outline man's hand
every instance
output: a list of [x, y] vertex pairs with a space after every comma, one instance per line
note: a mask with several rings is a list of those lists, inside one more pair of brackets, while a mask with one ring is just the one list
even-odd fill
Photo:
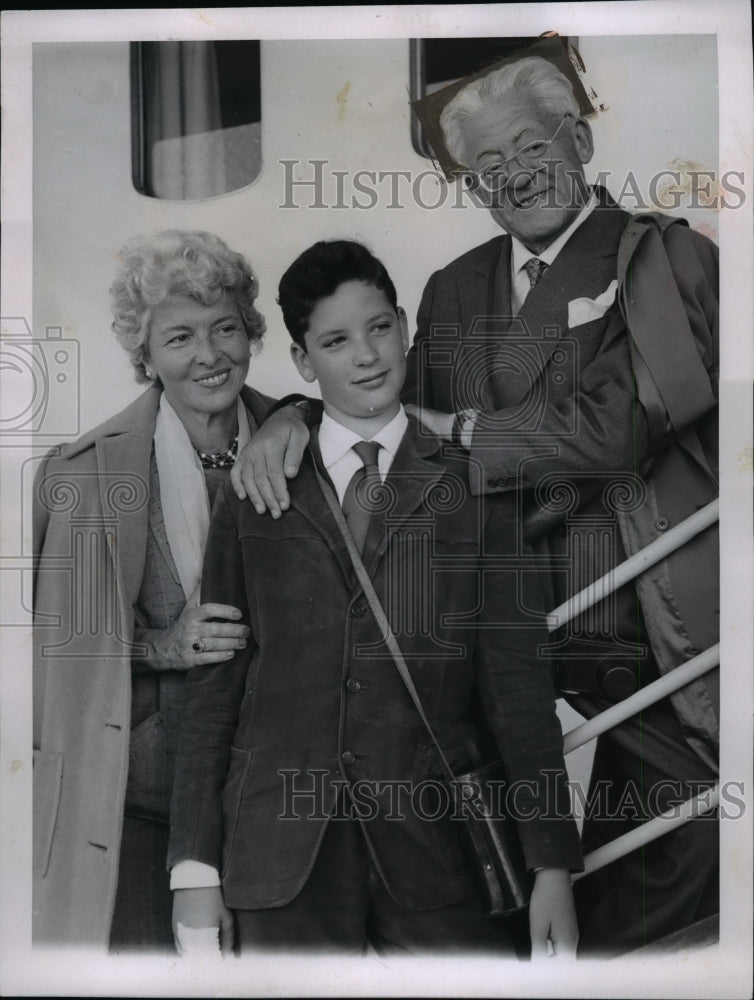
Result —
[[439, 438], [450, 441], [452, 438], [452, 432], [455, 413], [446, 413], [426, 408], [421, 408], [411, 404], [407, 404], [404, 408], [410, 414], [420, 421]]
[[232, 913], [225, 905], [221, 887], [216, 886], [207, 888], [177, 889], [173, 894], [172, 927], [177, 950], [182, 955], [183, 949], [178, 925], [192, 930], [215, 929], [219, 930], [219, 939], [220, 949], [223, 956], [232, 954], [234, 939], [234, 923]]
[[532, 959], [548, 956], [547, 941], [551, 942], [553, 956], [575, 959], [578, 940], [578, 930], [572, 891], [570, 874], [566, 869], [545, 868], [536, 873], [529, 911], [529, 919], [532, 947]]
[[290, 503], [286, 480], [297, 475], [310, 434], [301, 408], [294, 405], [288, 405], [273, 413], [257, 431], [238, 457], [231, 471], [231, 482], [240, 500], [248, 496], [258, 513], [262, 514], [267, 510], [277, 519]]

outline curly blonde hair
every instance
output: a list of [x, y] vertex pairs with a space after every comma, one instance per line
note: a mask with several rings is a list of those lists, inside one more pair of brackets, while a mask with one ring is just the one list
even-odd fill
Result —
[[264, 318], [254, 305], [258, 292], [258, 282], [249, 264], [242, 255], [230, 249], [222, 239], [209, 232], [172, 229], [148, 237], [136, 236], [119, 251], [119, 267], [110, 290], [114, 317], [112, 328], [118, 341], [128, 353], [135, 370], [135, 380], [140, 383], [148, 382], [146, 368], [149, 352], [149, 321], [152, 309], [171, 295], [188, 295], [205, 305], [214, 305], [226, 293], [230, 294], [239, 309], [251, 347], [260, 345], [266, 327]]

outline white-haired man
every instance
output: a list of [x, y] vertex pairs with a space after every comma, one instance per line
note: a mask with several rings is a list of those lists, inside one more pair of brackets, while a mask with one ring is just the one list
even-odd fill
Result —
[[[588, 186], [583, 170], [594, 154], [591, 130], [560, 71], [543, 58], [525, 57], [468, 84], [445, 108], [441, 119], [446, 145], [506, 234], [471, 250], [431, 277], [423, 294], [404, 396], [434, 432], [468, 449], [471, 486], [477, 494], [519, 490], [524, 537], [535, 549], [553, 608], [717, 496], [717, 248], [680, 221], [660, 216], [632, 216], [618, 208], [604, 189]], [[713, 527], [553, 635], [551, 646], [540, 653], [551, 661], [561, 691], [578, 711], [589, 718], [714, 644], [718, 633], [718, 550]], [[717, 675], [704, 677], [610, 731], [597, 744], [584, 834], [587, 851], [716, 782], [718, 742]], [[632, 950], [718, 912], [717, 823], [701, 818], [630, 854], [577, 885], [582, 954], [615, 954]], [[244, 482], [253, 501], [277, 511], [286, 505], [282, 453], [264, 449], [270, 437], [257, 438], [257, 455], [248, 457]], [[281, 415], [276, 436], [285, 452], [286, 475], [298, 466], [298, 423]]]

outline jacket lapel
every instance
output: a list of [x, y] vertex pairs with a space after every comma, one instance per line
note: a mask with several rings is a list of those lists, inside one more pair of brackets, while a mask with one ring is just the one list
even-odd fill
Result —
[[275, 400], [259, 392], [255, 389], [245, 384], [241, 390], [241, 398], [250, 416], [250, 428], [253, 433], [263, 422], [271, 406], [274, 404]]
[[330, 487], [336, 493], [322, 462], [318, 436], [318, 428], [312, 428], [310, 442], [294, 485], [291, 491], [291, 503], [311, 524], [322, 536], [338, 562], [346, 580], [352, 585], [353, 579], [352, 563], [343, 536], [328, 507], [318, 483], [315, 468]]
[[[97, 458], [98, 486], [105, 533], [116, 573], [120, 573], [126, 602], [131, 606], [138, 598], [143, 578], [148, 526], [147, 506], [150, 493], [150, 459], [161, 390], [155, 386], [148, 390], [123, 411], [80, 439], [66, 454], [71, 458], [94, 445]], [[249, 413], [252, 433], [263, 420], [274, 400], [245, 385], [240, 393]], [[128, 545], [121, 545], [119, 540], [128, 538]]]
[[[95, 443], [97, 459], [99, 492], [104, 521], [103, 525], [114, 566], [122, 581], [125, 604], [130, 607], [137, 600], [143, 578], [148, 521], [146, 510], [149, 496], [149, 467], [156, 416], [161, 391], [152, 389], [105, 427], [110, 431], [97, 437]], [[122, 539], [128, 539], [128, 545], [121, 544]]]
[[513, 312], [511, 300], [511, 264], [512, 242], [509, 236], [506, 236], [500, 246], [500, 251], [488, 279], [488, 287], [486, 317], [481, 328], [484, 332], [485, 338], [483, 365], [481, 369], [486, 375], [482, 382], [483, 386], [482, 399], [483, 406], [471, 407], [490, 412], [499, 408], [496, 371], [499, 360], [501, 341], [510, 335], [510, 330], [515, 321], [512, 317]]
[[617, 276], [617, 252], [620, 236], [630, 216], [600, 196], [600, 202], [584, 223], [580, 226], [528, 296], [519, 314], [520, 322], [511, 326], [511, 335], [523, 343], [522, 349], [526, 351], [526, 360], [519, 378], [512, 377], [498, 359], [499, 376], [495, 386], [499, 406], [515, 406], [521, 402], [547, 365], [557, 345], [568, 329], [568, 303], [576, 298], [585, 297], [593, 299], [600, 295]]
[[420, 508], [445, 473], [444, 468], [429, 460], [439, 452], [441, 442], [418, 426], [413, 417], [409, 417], [409, 425], [398, 449], [385, 481], [386, 498], [387, 502], [384, 510], [372, 515], [366, 540], [363, 562], [372, 577], [380, 561], [385, 555], [390, 535]]
[[[365, 544], [363, 561], [368, 572], [373, 576], [380, 560], [384, 556], [390, 534], [422, 505], [428, 493], [444, 475], [444, 469], [427, 459], [438, 453], [440, 445], [435, 437], [419, 428], [414, 418], [409, 417], [409, 425], [397, 452], [385, 482], [386, 508], [372, 515]], [[324, 499], [315, 475], [314, 462], [326, 482], [330, 482], [322, 464], [316, 428], [291, 495], [291, 503], [323, 537], [339, 563], [346, 579], [351, 587], [355, 586], [355, 578], [350, 557], [341, 533]]]
[[500, 236], [479, 247], [457, 285], [461, 337], [457, 340], [457, 349], [451, 365], [447, 365], [448, 377], [453, 373], [451, 395], [454, 411], [470, 408], [486, 411], [494, 408], [494, 395], [490, 377], [479, 378], [479, 372], [487, 373], [492, 371], [492, 364], [500, 339], [507, 329], [506, 317], [510, 317], [510, 237]]

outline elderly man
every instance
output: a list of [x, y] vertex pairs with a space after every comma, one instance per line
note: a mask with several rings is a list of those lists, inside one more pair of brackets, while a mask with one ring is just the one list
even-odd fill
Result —
[[[716, 497], [717, 401], [717, 257], [714, 245], [680, 221], [656, 215], [632, 217], [617, 207], [603, 188], [590, 189], [583, 171], [593, 154], [592, 135], [565, 77], [547, 60], [527, 56], [468, 84], [446, 105], [441, 119], [446, 145], [506, 234], [473, 249], [431, 277], [422, 298], [404, 398], [434, 432], [468, 449], [471, 489], [479, 494], [518, 490], [524, 537], [539, 555], [552, 608]], [[591, 717], [715, 643], [718, 623], [717, 534], [712, 528], [559, 630], [540, 654], [550, 659], [561, 691], [581, 714]], [[597, 742], [583, 837], [588, 851], [716, 782], [718, 739], [716, 677], [706, 676], [618, 726]], [[718, 912], [717, 824], [713, 816], [681, 827], [578, 883], [581, 954], [616, 954], [632, 950]], [[287, 504], [284, 476], [297, 470], [305, 409], [289, 407], [271, 419], [240, 472], [252, 501], [277, 513]]]

